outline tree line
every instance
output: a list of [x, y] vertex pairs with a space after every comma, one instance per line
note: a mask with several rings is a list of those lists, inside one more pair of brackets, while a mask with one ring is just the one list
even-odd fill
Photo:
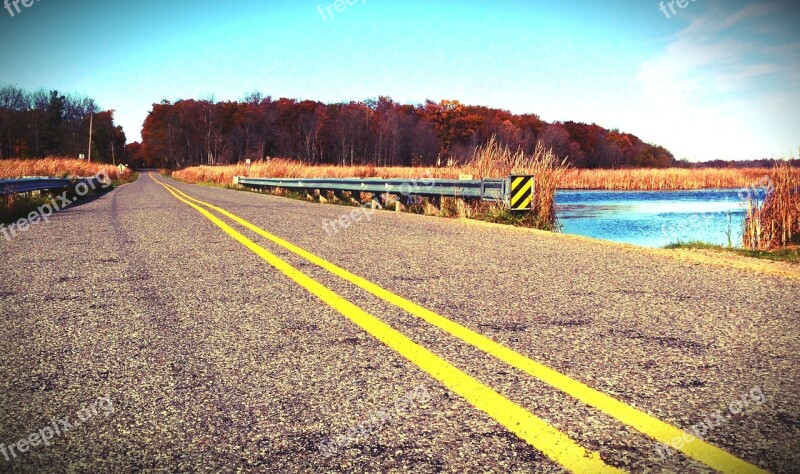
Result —
[[[734, 168], [738, 169], [753, 168], [757, 168], [772, 169], [779, 165], [787, 163], [794, 167], [800, 167], [800, 158], [779, 159], [771, 158], [769, 159], [747, 160], [732, 161], [734, 160], [715, 160], [693, 163], [689, 166], [693, 168]], [[800, 156], [800, 148], [797, 155]]]
[[92, 161], [115, 163], [125, 162], [126, 137], [122, 127], [114, 124], [114, 110], [101, 110], [91, 97], [43, 90], [29, 91], [11, 85], [0, 87], [0, 159], [13, 158], [39, 158], [53, 156], [75, 157], [88, 154], [90, 121], [92, 125]]
[[254, 92], [241, 101], [183, 100], [154, 104], [143, 125], [141, 145], [135, 144], [130, 148], [139, 165], [178, 168], [193, 165], [229, 164], [272, 157], [294, 158], [309, 163], [349, 165], [402, 166], [433, 166], [468, 161], [476, 148], [495, 136], [500, 144], [532, 154], [538, 142], [553, 149], [559, 157], [567, 159], [572, 166], [582, 168], [667, 167], [679, 164], [667, 149], [642, 142], [637, 136], [591, 124], [568, 122], [547, 123], [534, 114], [513, 114], [508, 111], [486, 107], [465, 105], [451, 100], [414, 105], [400, 104], [387, 97], [355, 102], [327, 104], [317, 101], [282, 98], [276, 99]]

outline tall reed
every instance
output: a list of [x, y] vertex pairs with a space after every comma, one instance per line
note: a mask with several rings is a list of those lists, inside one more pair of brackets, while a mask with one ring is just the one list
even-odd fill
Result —
[[600, 170], [571, 169], [566, 172], [562, 184], [562, 189], [613, 190], [651, 190], [655, 191], [709, 189], [730, 189], [745, 188], [765, 175], [770, 170], [762, 168], [725, 169], [707, 168], [698, 169], [688, 168], [669, 168], [665, 169], [632, 169]]
[[485, 145], [477, 148], [471, 161], [467, 164], [466, 169], [478, 176], [485, 177], [489, 176], [506, 177], [512, 174], [531, 175], [535, 176], [535, 188], [533, 210], [529, 217], [530, 224], [534, 227], [547, 230], [554, 230], [558, 229], [555, 204], [555, 194], [567, 168], [566, 160], [560, 161], [551, 149], [546, 149], [541, 143], [537, 144], [533, 154], [527, 155], [522, 150], [512, 151], [508, 147], [500, 145], [493, 136]]
[[749, 196], [747, 203], [745, 225], [743, 236], [743, 243], [745, 247], [754, 250], [768, 250], [800, 243], [800, 177], [789, 163], [776, 166], [769, 175], [770, 180], [768, 190], [763, 202], [759, 202], [757, 196]]

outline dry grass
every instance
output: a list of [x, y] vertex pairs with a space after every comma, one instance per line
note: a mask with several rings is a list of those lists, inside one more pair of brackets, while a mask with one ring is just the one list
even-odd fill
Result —
[[[457, 179], [465, 175], [476, 177], [506, 177], [513, 173], [520, 174], [531, 174], [536, 176], [536, 190], [534, 208], [526, 223], [536, 228], [552, 230], [557, 227], [554, 200], [556, 188], [566, 169], [566, 165], [549, 150], [539, 146], [531, 156], [519, 151], [515, 152], [498, 144], [493, 137], [487, 144], [476, 149], [475, 154], [468, 164], [462, 167], [418, 168], [405, 167], [341, 166], [315, 166], [284, 159], [275, 159], [250, 165], [222, 166], [211, 167], [207, 166], [192, 167], [172, 173], [174, 178], [189, 182], [206, 182], [221, 185], [231, 185], [234, 176], [285, 178], [369, 178], [373, 177], [418, 179], [423, 178]], [[450, 209], [449, 199], [441, 199], [441, 214], [465, 216], [471, 214], [468, 209]], [[463, 202], [454, 199], [453, 206], [464, 206]]]
[[[499, 178], [514, 173], [535, 175], [537, 189], [534, 211], [523, 224], [542, 229], [553, 229], [557, 227], [554, 197], [556, 189], [617, 190], [647, 190], [738, 189], [745, 188], [764, 181], [770, 170], [757, 168], [739, 169], [682, 169], [580, 170], [567, 168], [551, 151], [538, 147], [532, 155], [512, 151], [493, 140], [476, 149], [472, 159], [466, 164], [459, 167], [436, 167], [432, 168], [410, 167], [338, 166], [309, 165], [292, 160], [276, 159], [255, 163], [250, 166], [243, 165], [210, 167], [202, 166], [189, 168], [173, 173], [175, 178], [189, 182], [206, 182], [222, 185], [231, 185], [235, 176], [286, 178], [368, 178], [372, 177], [417, 179], [428, 177], [447, 179], [457, 179], [464, 175]], [[800, 171], [789, 168], [784, 179], [797, 183], [800, 178]], [[758, 228], [747, 231], [752, 235], [762, 236], [761, 222], [749, 224]], [[519, 218], [508, 215], [507, 219], [516, 220]]]
[[173, 173], [172, 177], [192, 183], [203, 182], [225, 185], [232, 184], [234, 176], [241, 176], [271, 178], [370, 178], [374, 177], [389, 178], [407, 178], [412, 179], [430, 177], [444, 179], [457, 179], [464, 171], [457, 168], [388, 167], [360, 166], [309, 165], [295, 161], [283, 159], [271, 159], [267, 161], [256, 162], [249, 166], [243, 164], [227, 166], [200, 166], [187, 168]]
[[768, 169], [755, 168], [741, 169], [693, 169], [672, 168], [666, 169], [595, 170], [581, 170], [571, 169], [566, 172], [562, 182], [562, 189], [630, 190], [682, 190], [705, 189], [730, 189], [745, 188], [762, 179], [769, 173]]
[[522, 150], [512, 151], [507, 147], [500, 146], [493, 136], [489, 142], [477, 149], [472, 159], [466, 168], [477, 176], [492, 177], [504, 177], [514, 174], [531, 175], [535, 176], [535, 188], [533, 212], [529, 215], [530, 223], [535, 228], [547, 230], [555, 230], [557, 226], [555, 203], [555, 194], [567, 169], [566, 162], [558, 159], [551, 149], [545, 149], [540, 143], [532, 155], [526, 155]]
[[114, 180], [124, 179], [130, 177], [130, 169], [121, 176], [118, 169], [113, 165], [97, 163], [90, 163], [83, 160], [51, 157], [52, 158], [24, 160], [0, 160], [0, 178], [16, 178], [28, 176], [61, 177], [89, 177], [104, 173]]
[[[29, 176], [56, 177], [90, 177], [105, 174], [109, 176], [112, 181], [124, 180], [131, 177], [131, 171], [127, 169], [122, 175], [114, 165], [95, 163], [89, 163], [82, 160], [51, 157], [43, 159], [20, 160], [16, 159], [8, 160], [0, 160], [0, 179], [9, 178], [19, 178]], [[8, 196], [0, 196], [0, 221], [7, 222], [18, 217], [22, 217], [38, 205], [43, 204], [51, 199], [39, 196], [23, 195], [10, 195]]]
[[[188, 168], [174, 173], [176, 178], [189, 182], [206, 182], [222, 185], [232, 184], [234, 175], [256, 177], [295, 178], [367, 178], [372, 177], [395, 178], [419, 178], [430, 177], [446, 179], [458, 179], [460, 175], [471, 175], [475, 177], [507, 177], [507, 169], [526, 169], [524, 154], [502, 151], [493, 142], [478, 150], [470, 163], [460, 167], [430, 167], [321, 166], [304, 164], [293, 160], [277, 159], [255, 163], [248, 168], [244, 165], [222, 166], [201, 166]], [[584, 170], [570, 169], [563, 171], [558, 189], [635, 190], [683, 190], [720, 188], [725, 189], [745, 188], [769, 175], [769, 170], [756, 168], [744, 169], [674, 169], [600, 170]], [[491, 160], [492, 153], [502, 156], [499, 160]], [[800, 171], [795, 170], [796, 175], [800, 176]]]
[[800, 178], [797, 171], [790, 164], [778, 165], [770, 174], [769, 189], [763, 203], [759, 203], [756, 198], [752, 197], [748, 200], [745, 228], [743, 235], [745, 247], [752, 250], [768, 250], [800, 243]]

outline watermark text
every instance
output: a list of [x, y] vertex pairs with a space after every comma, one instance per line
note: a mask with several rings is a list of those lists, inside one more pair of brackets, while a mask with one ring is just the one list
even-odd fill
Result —
[[22, 13], [21, 6], [25, 8], [29, 8], [33, 6], [35, 2], [38, 2], [42, 0], [4, 0], [4, 7], [8, 12], [12, 18], [16, 15]]
[[347, 8], [361, 2], [362, 4], [366, 4], [368, 0], [337, 0], [323, 7], [323, 4], [318, 4], [317, 9], [318, 14], [322, 17], [323, 21], [327, 22], [330, 19], [334, 19], [334, 10], [339, 13], [344, 12]]
[[39, 446], [50, 446], [55, 436], [62, 436], [93, 417], [102, 414], [107, 417], [114, 413], [114, 408], [111, 397], [101, 397], [79, 410], [73, 418], [68, 416], [52, 419], [49, 424], [23, 438], [11, 443], [0, 443], [0, 453], [6, 462], [11, 462], [22, 454], [26, 453]]

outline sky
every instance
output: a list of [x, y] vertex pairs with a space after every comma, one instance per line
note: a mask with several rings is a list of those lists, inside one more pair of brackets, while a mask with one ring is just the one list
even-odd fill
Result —
[[388, 96], [403, 104], [445, 99], [538, 115], [546, 121], [580, 121], [632, 133], [645, 141], [666, 147], [678, 158], [696, 161], [794, 157], [800, 150], [800, 1], [679, 0], [639, 0], [575, 1], [499, 0], [493, 1], [341, 0], [339, 12], [332, 0], [232, 1], [31, 0], [30, 7], [0, 9], [0, 85], [11, 84], [30, 90], [42, 88], [91, 96], [104, 109], [113, 109], [130, 142], [140, 140], [141, 126], [154, 102], [183, 99], [239, 100], [255, 90], [269, 96], [337, 102]]

